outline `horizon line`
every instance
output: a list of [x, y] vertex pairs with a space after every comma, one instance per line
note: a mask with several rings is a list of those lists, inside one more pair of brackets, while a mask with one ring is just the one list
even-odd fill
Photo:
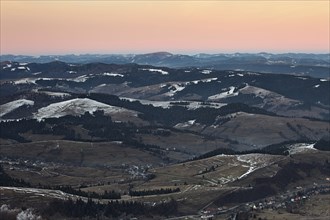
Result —
[[30, 56], [34, 57], [49, 56], [63, 56], [72, 55], [76, 56], [87, 55], [138, 55], [151, 54], [164, 53], [168, 53], [174, 55], [185, 55], [192, 56], [202, 54], [212, 55], [225, 54], [264, 54], [262, 53], [269, 54], [277, 55], [284, 54], [310, 54], [325, 55], [330, 54], [330, 51], [326, 52], [316, 52], [298, 51], [276, 52], [271, 52], [263, 51], [257, 52], [247, 51], [225, 52], [183, 52], [185, 53], [177, 52], [159, 51], [156, 51], [152, 52], [123, 52], [103, 53], [97, 52], [75, 53], [54, 53], [32, 54], [16, 54], [12, 53], [0, 54], [0, 56]]

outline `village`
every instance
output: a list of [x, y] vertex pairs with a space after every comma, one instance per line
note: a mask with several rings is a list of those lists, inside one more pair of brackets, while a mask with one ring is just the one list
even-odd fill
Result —
[[[243, 215], [254, 216], [254, 214], [266, 209], [273, 210], [284, 210], [290, 213], [298, 212], [300, 206], [304, 205], [307, 200], [312, 196], [320, 194], [330, 194], [330, 184], [319, 185], [315, 183], [310, 187], [303, 187], [299, 186], [294, 189], [296, 190], [289, 190], [283, 194], [270, 197], [244, 204], [231, 207], [227, 207], [225, 206], [216, 208], [211, 205], [208, 207], [200, 211], [200, 219], [205, 219], [209, 220], [218, 219], [229, 219], [234, 220], [241, 219], [239, 216]], [[330, 181], [328, 177], [326, 181]]]

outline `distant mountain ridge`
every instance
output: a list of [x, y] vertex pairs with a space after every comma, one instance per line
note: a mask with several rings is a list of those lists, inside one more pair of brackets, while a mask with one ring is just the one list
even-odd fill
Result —
[[270, 73], [278, 73], [304, 75], [308, 75], [314, 77], [329, 77], [330, 71], [330, 54], [289, 53], [275, 54], [263, 52], [259, 53], [235, 53], [231, 54], [225, 53], [212, 54], [202, 53], [194, 55], [173, 54], [168, 52], [155, 52], [157, 53], [139, 54], [88, 54], [76, 55], [72, 54], [66, 55], [48, 55], [36, 56], [14, 55], [0, 55], [1, 62], [10, 61], [14, 62], [41, 63], [46, 63], [56, 61], [79, 64], [93, 63], [120, 64], [135, 63], [141, 65], [150, 65], [163, 67], [176, 68], [196, 67], [203, 68], [209, 68], [217, 70], [233, 70], [254, 71]]
[[[54, 97], [67, 96], [71, 93], [80, 94], [96, 93], [114, 95], [132, 100], [140, 100], [144, 103], [160, 106], [167, 106], [179, 105], [176, 102], [190, 109], [198, 108], [205, 102], [220, 108], [223, 103], [242, 103], [261, 108], [281, 115], [307, 117], [329, 120], [329, 78], [316, 78], [308, 76], [299, 76], [284, 74], [261, 73], [250, 71], [215, 70], [207, 68], [198, 68], [192, 67], [179, 69], [146, 65], [140, 65], [133, 63], [123, 65], [98, 63], [80, 64], [65, 63], [60, 61], [54, 61], [49, 63], [32, 63], [2, 62], [0, 66], [1, 73], [0, 104], [5, 104], [18, 98], [12, 99], [14, 95], [30, 91], [36, 94], [48, 94]], [[160, 54], [162, 58], [168, 54]], [[28, 99], [23, 96], [18, 99]]]

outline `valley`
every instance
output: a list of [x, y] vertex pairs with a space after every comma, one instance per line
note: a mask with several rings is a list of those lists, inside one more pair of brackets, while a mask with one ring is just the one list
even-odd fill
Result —
[[135, 219], [231, 219], [252, 219], [256, 217], [270, 219], [274, 216], [286, 218], [329, 218], [329, 209], [319, 204], [321, 200], [329, 200], [330, 176], [329, 152], [330, 86], [329, 77], [318, 78], [305, 75], [296, 75], [239, 70], [221, 70], [214, 68], [203, 68], [194, 66], [175, 68], [142, 64], [68, 63], [58, 61], [41, 63], [1, 62], [0, 101], [0, 217], [9, 218], [25, 211], [44, 219]]

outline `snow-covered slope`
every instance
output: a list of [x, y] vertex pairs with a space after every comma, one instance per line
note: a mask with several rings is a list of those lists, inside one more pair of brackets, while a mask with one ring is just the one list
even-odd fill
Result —
[[162, 74], [163, 75], [168, 75], [169, 73], [168, 72], [161, 69], [140, 69], [142, 70], [146, 70], [152, 72], [157, 72]]
[[210, 100], [216, 100], [229, 97], [236, 96], [238, 95], [238, 92], [233, 92], [235, 91], [235, 87], [231, 86], [230, 86], [228, 91], [223, 92], [215, 95], [213, 95], [207, 98]]
[[27, 105], [31, 106], [34, 105], [34, 101], [29, 100], [25, 99], [20, 99], [1, 105], [0, 106], [0, 117], [1, 117], [9, 113], [22, 106]]
[[124, 113], [128, 114], [132, 116], [136, 116], [137, 114], [136, 112], [122, 108], [109, 105], [86, 98], [78, 98], [60, 102], [51, 104], [38, 110], [38, 111], [34, 116], [35, 118], [40, 119], [44, 118], [61, 117], [67, 115], [81, 115], [87, 112], [92, 113], [98, 110], [103, 110], [105, 114], [110, 115], [118, 113]]
[[318, 149], [314, 148], [314, 144], [302, 143], [297, 143], [299, 144], [294, 144], [289, 147], [289, 154], [292, 154], [303, 153], [317, 151], [317, 150]]
[[208, 102], [208, 104], [206, 105], [202, 103], [204, 102], [194, 101], [184, 101], [185, 104], [180, 103], [183, 101], [156, 101], [140, 99], [137, 99], [122, 97], [119, 99], [124, 100], [131, 101], [131, 102], [135, 101], [139, 101], [141, 104], [146, 105], [151, 105], [155, 107], [160, 107], [165, 109], [168, 108], [175, 106], [180, 106], [185, 107], [190, 110], [192, 110], [205, 107], [214, 108], [221, 108], [221, 107], [226, 105], [227, 104], [216, 102]]

